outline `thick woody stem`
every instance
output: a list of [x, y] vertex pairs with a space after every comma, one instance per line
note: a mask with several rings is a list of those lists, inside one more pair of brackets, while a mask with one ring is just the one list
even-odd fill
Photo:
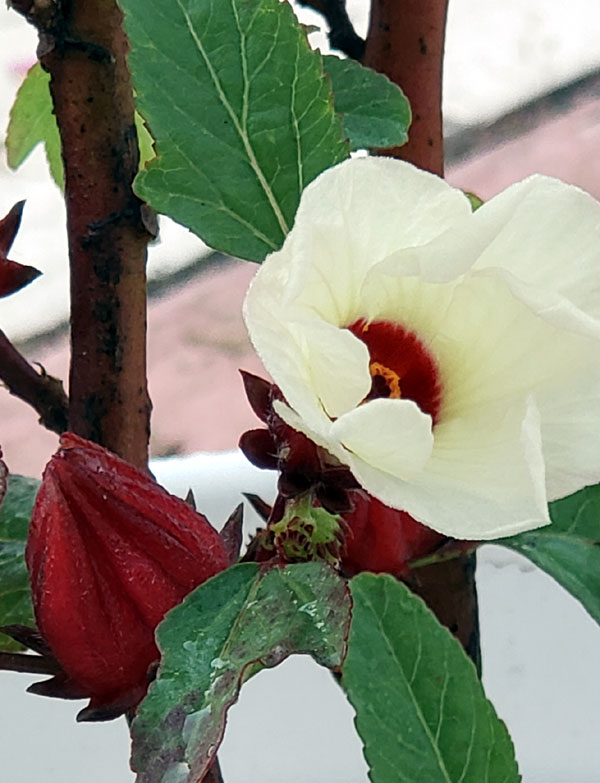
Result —
[[369, 32], [363, 61], [365, 65], [385, 74], [402, 88], [410, 101], [413, 119], [409, 132], [409, 142], [403, 147], [380, 151], [413, 163], [423, 169], [443, 176], [444, 168], [441, 100], [444, 39], [448, 0], [372, 0]]
[[[403, 89], [411, 104], [413, 120], [409, 133], [409, 141], [406, 146], [380, 151], [384, 154], [403, 159], [440, 176], [444, 174], [444, 162], [441, 101], [442, 93], [442, 74], [445, 28], [448, 0], [372, 0], [370, 25], [364, 60], [365, 64], [385, 74]], [[479, 670], [480, 666], [479, 624], [475, 575], [475, 554], [465, 554], [453, 559], [414, 570], [410, 586], [422, 596], [441, 622], [455, 634]]]
[[50, 74], [53, 103], [62, 142], [71, 274], [71, 348], [69, 429], [103, 445], [139, 467], [146, 467], [150, 408], [146, 380], [146, 247], [149, 235], [144, 226], [142, 206], [131, 188], [139, 164], [132, 87], [126, 61], [127, 41], [122, 26], [122, 14], [114, 0], [67, 0], [57, 3], [33, 1], [26, 14], [40, 30], [39, 54], [42, 65]]
[[31, 405], [40, 417], [40, 422], [48, 429], [59, 434], [67, 429], [68, 400], [63, 388], [61, 381], [45, 373], [36, 371], [10, 342], [4, 333], [0, 330], [0, 379], [6, 386], [11, 393]]

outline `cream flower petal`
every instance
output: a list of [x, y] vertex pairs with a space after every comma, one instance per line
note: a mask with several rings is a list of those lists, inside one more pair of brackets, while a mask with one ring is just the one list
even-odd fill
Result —
[[451, 306], [447, 309], [441, 331], [443, 345], [438, 347], [445, 373], [446, 404], [442, 418], [464, 421], [465, 411], [499, 405], [514, 406], [529, 392], [534, 392], [541, 419], [541, 427], [547, 471], [547, 492], [551, 499], [564, 496], [600, 478], [600, 449], [596, 445], [600, 437], [600, 341], [585, 334], [559, 328], [546, 320], [547, 310], [543, 297], [537, 296], [538, 313], [528, 308], [514, 293], [503, 277], [494, 276], [490, 271], [487, 275], [468, 278], [454, 290]]
[[[600, 205], [580, 191], [546, 178], [532, 178], [508, 190], [473, 214], [464, 196], [438, 179], [400, 162], [377, 158], [348, 161], [318, 177], [304, 192], [294, 228], [280, 251], [271, 255], [256, 276], [245, 303], [245, 317], [253, 343], [288, 403], [274, 405], [283, 419], [347, 464], [365, 489], [386, 504], [404, 510], [435, 530], [460, 538], [488, 539], [548, 524], [547, 498], [558, 498], [600, 478], [600, 364]], [[418, 338], [395, 346], [428, 354], [439, 372], [433, 391], [441, 387], [441, 407], [435, 409], [435, 425], [410, 398], [364, 400], [370, 388], [369, 356], [362, 341], [344, 329], [359, 320], [392, 322]], [[398, 366], [400, 392], [403, 374], [415, 366], [391, 355], [388, 370]], [[410, 383], [405, 388], [425, 403], [428, 391]], [[374, 348], [385, 369], [385, 345]]]
[[600, 440], [598, 424], [600, 417], [600, 362], [582, 369], [578, 377], [574, 377], [571, 389], [565, 387], [555, 394], [550, 387], [542, 394], [537, 394], [538, 404], [543, 412], [542, 431], [549, 501], [569, 495], [587, 485], [598, 483], [600, 476]]
[[552, 290], [570, 300], [585, 312], [600, 318], [600, 276], [598, 272], [600, 261], [600, 204], [584, 191], [551, 178], [540, 176], [534, 176], [512, 186], [482, 206], [473, 216], [479, 237], [487, 236], [487, 248], [480, 253], [475, 268], [496, 266], [506, 269], [523, 282]]
[[321, 429], [329, 420], [319, 402], [312, 384], [312, 375], [307, 358], [302, 348], [302, 339], [298, 334], [298, 326], [288, 321], [281, 306], [281, 292], [277, 282], [273, 267], [266, 268], [266, 274], [254, 278], [244, 304], [244, 314], [247, 324], [252, 324], [250, 335], [256, 351], [267, 369], [283, 391], [289, 403], [296, 409], [302, 411], [308, 425], [315, 429]]
[[410, 400], [394, 399], [375, 399], [343, 415], [332, 424], [330, 432], [331, 438], [338, 440], [344, 448], [360, 459], [368, 463], [377, 465], [380, 470], [392, 476], [409, 480], [419, 474], [431, 456], [433, 444], [432, 423], [431, 417], [421, 411], [415, 403]]
[[584, 383], [588, 364], [600, 362], [600, 339], [556, 326], [545, 318], [545, 301], [538, 296], [538, 311], [533, 309], [516, 296], [502, 275], [489, 273], [469, 276], [453, 289], [452, 299], [444, 314], [437, 337], [432, 340], [433, 349], [437, 352], [444, 377], [445, 399], [442, 417], [459, 417], [469, 408], [494, 404], [504, 399], [507, 405], [531, 392], [538, 394], [548, 389], [551, 395], [559, 395], [564, 387], [572, 391], [572, 378], [577, 374]]
[[382, 158], [363, 158], [350, 160], [326, 171], [310, 184], [303, 193], [293, 229], [281, 251], [270, 256], [268, 262], [283, 266], [287, 269], [290, 279], [285, 293], [292, 299], [312, 308], [327, 320], [341, 326], [350, 322], [359, 303], [357, 295], [365, 275], [372, 266], [400, 248], [415, 247], [427, 243], [470, 215], [470, 206], [463, 193], [452, 188], [442, 180], [403, 162]]
[[369, 371], [369, 353], [366, 345], [346, 329], [340, 329], [326, 322], [314, 320], [311, 322], [299, 323], [298, 328], [301, 333], [310, 372], [310, 383], [328, 415], [333, 419], [356, 407], [367, 395], [371, 387], [371, 377]]
[[459, 538], [484, 540], [513, 534], [549, 523], [538, 413], [534, 403], [530, 400], [516, 408], [496, 412], [496, 416], [472, 416], [468, 427], [448, 425], [436, 432], [432, 457], [420, 477], [411, 482], [393, 480], [370, 463], [354, 460], [350, 466], [358, 481], [387, 505], [405, 510], [418, 520], [444, 534]]
[[347, 232], [345, 245], [351, 244], [350, 250], [352, 259], [381, 259], [402, 247], [419, 246], [442, 234], [464, 216], [471, 213], [470, 204], [462, 192], [450, 186], [443, 180], [404, 162], [382, 157], [368, 157], [348, 160], [324, 172], [304, 190], [294, 226], [304, 224], [305, 228], [321, 227], [341, 229]]

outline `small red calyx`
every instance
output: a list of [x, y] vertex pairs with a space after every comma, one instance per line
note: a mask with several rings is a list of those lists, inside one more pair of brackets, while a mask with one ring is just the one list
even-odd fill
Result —
[[370, 322], [360, 319], [347, 328], [366, 345], [370, 354], [370, 370], [372, 378], [372, 387], [365, 401], [377, 398], [401, 398], [413, 400], [422, 411], [430, 415], [435, 423], [440, 410], [442, 399], [442, 392], [437, 363], [417, 336], [400, 325], [387, 321], [378, 321]]
[[349, 531], [346, 537], [345, 553], [342, 558], [341, 565], [342, 571], [350, 577], [362, 571], [369, 571], [377, 573], [389, 573], [399, 578], [406, 578], [410, 572], [409, 564], [434, 552], [449, 539], [414, 520], [408, 513], [390, 508], [364, 492], [353, 492], [354, 511], [343, 516]]
[[21, 289], [39, 276], [41, 272], [33, 267], [21, 264], [8, 259], [7, 255], [13, 243], [20, 224], [23, 209], [25, 202], [21, 201], [14, 205], [7, 215], [0, 222], [0, 298], [5, 297]]
[[108, 451], [69, 432], [61, 436], [61, 446], [46, 467], [33, 512], [26, 553], [37, 625], [41, 635], [64, 672], [53, 679], [33, 686], [34, 692], [50, 695], [90, 697], [90, 705], [77, 717], [81, 720], [108, 719], [134, 707], [145, 695], [151, 666], [160, 656], [154, 640], [154, 629], [168, 611], [183, 600], [191, 590], [229, 565], [230, 555], [221, 538], [206, 519], [185, 502], [173, 496], [146, 475]]

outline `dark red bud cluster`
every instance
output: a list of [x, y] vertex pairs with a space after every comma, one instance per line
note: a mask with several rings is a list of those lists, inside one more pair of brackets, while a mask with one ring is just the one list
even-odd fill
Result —
[[90, 697], [89, 707], [80, 714], [79, 720], [107, 719], [134, 707], [146, 692], [150, 670], [159, 657], [153, 633], [163, 616], [194, 588], [229, 565], [229, 549], [207, 519], [183, 501], [169, 494], [147, 475], [106, 450], [68, 432], [61, 437], [61, 447], [47, 465], [34, 508], [26, 553], [36, 620], [41, 636], [63, 670], [54, 679], [32, 686], [34, 692], [67, 697]]
[[[287, 500], [310, 492], [316, 502], [332, 513], [340, 515], [345, 541], [339, 557], [341, 571], [349, 577], [363, 571], [391, 573], [399, 578], [408, 577], [410, 562], [424, 557], [440, 547], [448, 539], [418, 522], [405, 512], [388, 507], [361, 489], [349, 470], [325, 450], [312, 442], [308, 437], [288, 426], [273, 410], [273, 401], [283, 397], [278, 387], [256, 376], [242, 371], [245, 388], [251, 407], [266, 427], [246, 432], [240, 440], [240, 447], [248, 459], [259, 467], [279, 470], [279, 494], [272, 509], [252, 495], [248, 498], [255, 508], [269, 523], [269, 528], [258, 535], [245, 557], [263, 561], [275, 555], [282, 557], [282, 549], [274, 544], [283, 535], [275, 529], [285, 511]], [[306, 548], [304, 539], [285, 543], [289, 551], [293, 542], [303, 553]], [[293, 527], [286, 534], [290, 539], [304, 531]]]
[[253, 410], [266, 427], [245, 432], [240, 439], [239, 446], [249, 461], [261, 468], [279, 470], [278, 489], [283, 499], [293, 498], [311, 491], [322, 507], [334, 514], [344, 514], [352, 509], [349, 491], [359, 486], [348, 468], [340, 464], [338, 460], [324, 449], [316, 445], [306, 436], [287, 425], [274, 410], [273, 401], [284, 399], [278, 387], [259, 377], [243, 371], [242, 376], [247, 396]]
[[7, 215], [0, 222], [0, 298], [5, 297], [21, 289], [39, 276], [41, 272], [33, 267], [21, 264], [8, 259], [7, 255], [13, 243], [20, 224], [23, 209], [25, 201], [21, 201], [14, 205]]

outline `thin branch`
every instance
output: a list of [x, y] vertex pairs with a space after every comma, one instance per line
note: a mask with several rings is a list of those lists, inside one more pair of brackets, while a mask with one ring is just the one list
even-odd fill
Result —
[[331, 47], [342, 52], [352, 59], [361, 60], [365, 50], [365, 41], [357, 34], [347, 13], [345, 0], [299, 0], [300, 4], [311, 8], [321, 14], [327, 22], [329, 27], [328, 39]]
[[56, 661], [42, 656], [32, 655], [24, 653], [18, 653], [0, 652], [0, 670], [15, 671], [13, 672], [36, 674], [56, 675], [62, 670]]
[[0, 331], [0, 379], [6, 386], [10, 393], [28, 403], [40, 415], [40, 422], [48, 429], [59, 434], [67, 430], [68, 408], [68, 400], [61, 381], [47, 374], [43, 370], [39, 372], [32, 367], [7, 338], [4, 332]]

